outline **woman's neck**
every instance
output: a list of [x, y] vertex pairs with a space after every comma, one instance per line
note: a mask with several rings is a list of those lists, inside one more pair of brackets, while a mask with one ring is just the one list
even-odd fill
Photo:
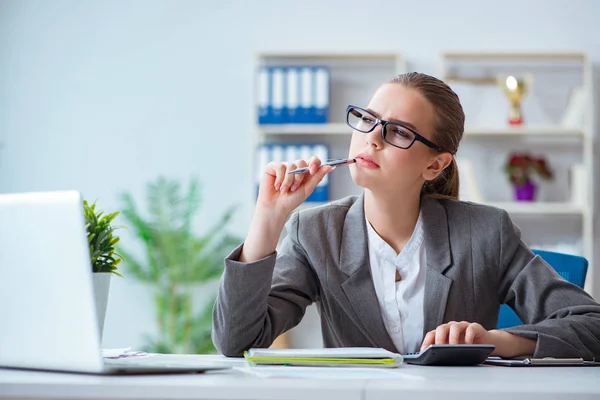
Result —
[[385, 241], [399, 254], [413, 234], [420, 212], [420, 192], [416, 193], [405, 193], [401, 196], [395, 195], [381, 195], [381, 193], [374, 193], [369, 190], [365, 190], [365, 200], [364, 204], [365, 214], [368, 221], [381, 238]]

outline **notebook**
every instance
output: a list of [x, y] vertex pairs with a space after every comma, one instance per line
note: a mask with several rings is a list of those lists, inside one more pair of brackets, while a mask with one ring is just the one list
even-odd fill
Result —
[[245, 352], [244, 356], [250, 365], [279, 365], [302, 366], [345, 367], [372, 367], [393, 368], [401, 365], [403, 361], [403, 357], [399, 354], [380, 348], [354, 347], [346, 347], [342, 348], [306, 349], [273, 349], [253, 348]]

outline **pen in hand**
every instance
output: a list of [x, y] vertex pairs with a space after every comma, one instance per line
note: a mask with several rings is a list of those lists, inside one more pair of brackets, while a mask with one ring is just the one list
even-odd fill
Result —
[[[357, 159], [351, 158], [349, 159], [344, 159], [332, 160], [324, 163], [320, 165], [320, 167], [327, 166], [335, 166], [355, 163]], [[308, 167], [304, 167], [302, 168], [295, 169], [293, 170], [288, 172], [288, 174], [301, 174], [309, 172], [309, 168]]]

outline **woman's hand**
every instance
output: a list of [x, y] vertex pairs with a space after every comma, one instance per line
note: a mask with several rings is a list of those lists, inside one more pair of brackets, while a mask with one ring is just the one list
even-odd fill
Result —
[[478, 323], [471, 323], [464, 321], [458, 322], [452, 321], [450, 322], [439, 326], [435, 329], [427, 333], [424, 339], [420, 350], [423, 350], [430, 345], [437, 344], [493, 344], [489, 332]]
[[[267, 166], [260, 185], [257, 203], [257, 207], [269, 210], [276, 213], [286, 219], [289, 214], [309, 197], [319, 183], [334, 167], [327, 166], [320, 168], [321, 161], [318, 157], [314, 157], [309, 160], [298, 160], [292, 163], [279, 163], [271, 162]], [[310, 172], [302, 174], [288, 174], [289, 171], [303, 167], [308, 167]]]
[[[274, 252], [286, 221], [290, 213], [309, 197], [318, 184], [334, 167], [326, 166], [319, 168], [322, 162], [317, 157], [313, 157], [309, 161], [299, 160], [293, 163], [269, 163], [264, 174], [259, 188], [259, 192], [253, 217], [248, 235], [245, 240], [239, 260], [247, 263], [259, 260]], [[287, 174], [291, 170], [308, 166], [310, 172], [303, 174]]]
[[451, 322], [441, 325], [426, 334], [421, 347], [421, 351], [430, 345], [437, 344], [491, 344], [495, 345], [495, 349], [491, 355], [509, 358], [514, 357], [532, 355], [535, 351], [537, 341], [515, 335], [505, 331], [499, 330], [493, 330], [487, 331], [484, 327], [477, 323], [470, 323], [466, 321], [457, 322], [452, 320]]

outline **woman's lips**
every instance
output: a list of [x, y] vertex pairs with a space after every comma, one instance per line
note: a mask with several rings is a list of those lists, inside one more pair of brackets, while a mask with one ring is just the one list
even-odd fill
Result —
[[372, 157], [365, 154], [360, 154], [355, 157], [358, 165], [364, 168], [371, 169], [375, 169], [379, 168], [379, 166]]

